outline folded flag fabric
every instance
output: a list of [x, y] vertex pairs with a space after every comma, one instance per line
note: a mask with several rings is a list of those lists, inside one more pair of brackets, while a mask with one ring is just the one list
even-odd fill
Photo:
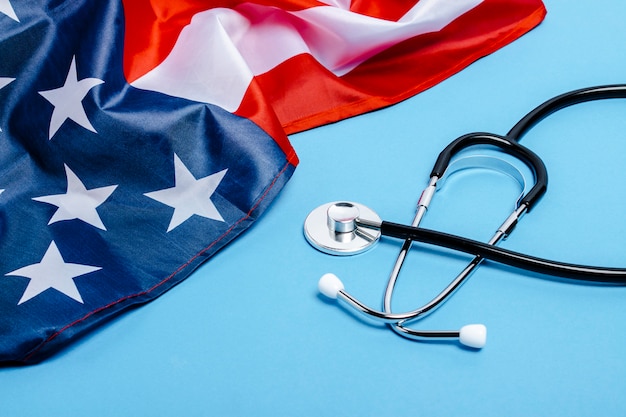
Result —
[[478, 59], [511, 42], [540, 23], [546, 13], [541, 0], [425, 0], [333, 1], [293, 0], [259, 1], [195, 0], [18, 1], [0, 0], [0, 283], [0, 363], [36, 363], [94, 327], [133, 306], [150, 301], [178, 283], [257, 220], [291, 176], [299, 161], [286, 135], [389, 105], [429, 88]]

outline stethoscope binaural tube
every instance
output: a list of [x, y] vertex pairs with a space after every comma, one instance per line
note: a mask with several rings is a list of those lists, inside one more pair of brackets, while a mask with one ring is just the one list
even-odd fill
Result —
[[452, 158], [461, 151], [470, 147], [480, 145], [488, 145], [496, 147], [502, 151], [515, 157], [524, 162], [532, 170], [534, 177], [534, 185], [522, 198], [520, 202], [520, 206], [525, 206], [528, 212], [534, 205], [546, 192], [548, 183], [548, 176], [546, 167], [541, 158], [529, 149], [510, 139], [496, 134], [479, 132], [463, 135], [452, 142], [441, 151], [431, 171], [431, 178], [441, 178], [449, 165]]
[[[345, 303], [364, 315], [382, 322], [392, 325], [406, 321], [415, 318], [416, 311], [405, 313], [398, 313], [380, 312], [370, 308], [366, 305], [355, 298], [345, 291], [343, 284], [337, 276], [331, 273], [326, 273], [319, 279], [318, 286], [320, 292], [329, 298], [342, 300]], [[399, 332], [403, 333], [410, 338], [423, 340], [442, 339], [454, 339], [466, 346], [479, 349], [485, 346], [486, 340], [486, 327], [481, 324], [471, 324], [463, 326], [460, 330], [421, 330], [407, 329], [400, 327]]]
[[[448, 170], [453, 157], [461, 151], [470, 147], [478, 145], [489, 145], [494, 146], [526, 163], [533, 173], [535, 181], [531, 190], [521, 196], [515, 209], [500, 227], [489, 241], [488, 245], [496, 245], [510, 233], [522, 215], [530, 209], [546, 192], [548, 180], [547, 171], [544, 163], [536, 154], [515, 142], [501, 136], [487, 133], [473, 133], [459, 137], [442, 150], [437, 159], [432, 170], [429, 185], [422, 193], [414, 219], [411, 226], [418, 227], [428, 208], [438, 182], [442, 179]], [[414, 311], [412, 317], [393, 323], [388, 324], [390, 328], [403, 337], [419, 341], [438, 340], [444, 337], [440, 331], [418, 330], [407, 326], [408, 321], [417, 319], [429, 314], [445, 302], [452, 294], [456, 292], [482, 262], [484, 258], [479, 255], [473, 258], [468, 264], [441, 292], [425, 305]], [[391, 305], [394, 289], [405, 259], [415, 239], [405, 239], [390, 274], [383, 298], [383, 312], [389, 315], [392, 311]], [[471, 329], [473, 335], [481, 335], [484, 345], [486, 337], [486, 328], [481, 325], [471, 325], [461, 328], [466, 330]], [[457, 338], [461, 343], [468, 345], [460, 331]], [[478, 347], [472, 336], [470, 346]]]

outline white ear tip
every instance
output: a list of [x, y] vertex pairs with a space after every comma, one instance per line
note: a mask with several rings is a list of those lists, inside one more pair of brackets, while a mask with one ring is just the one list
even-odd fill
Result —
[[460, 330], [459, 341], [464, 345], [474, 348], [479, 349], [485, 346], [486, 342], [487, 331], [485, 326], [481, 324], [473, 324], [464, 326]]
[[321, 293], [330, 298], [336, 299], [339, 291], [344, 289], [344, 286], [340, 279], [335, 275], [331, 273], [325, 273], [320, 279], [318, 283], [318, 288]]

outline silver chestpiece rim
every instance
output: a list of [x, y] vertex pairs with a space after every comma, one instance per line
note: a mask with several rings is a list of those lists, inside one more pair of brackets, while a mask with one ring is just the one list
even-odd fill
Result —
[[374, 211], [361, 204], [352, 202], [339, 201], [324, 204], [314, 209], [307, 217], [304, 223], [304, 233], [307, 240], [313, 247], [322, 252], [333, 255], [355, 255], [369, 250], [379, 239], [381, 235], [380, 231], [367, 228], [361, 228], [357, 226], [357, 219], [380, 223], [381, 219]]

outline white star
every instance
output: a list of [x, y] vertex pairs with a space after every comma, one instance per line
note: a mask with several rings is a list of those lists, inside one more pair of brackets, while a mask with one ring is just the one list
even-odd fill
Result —
[[171, 231], [195, 214], [200, 216], [224, 222], [224, 220], [213, 203], [210, 199], [222, 180], [226, 173], [227, 169], [197, 180], [182, 162], [176, 154], [174, 154], [175, 180], [176, 186], [169, 188], [144, 194], [148, 197], [174, 208], [174, 211], [167, 232]]
[[48, 224], [51, 224], [58, 221], [78, 219], [83, 221], [102, 230], [106, 230], [96, 209], [99, 206], [113, 193], [117, 185], [108, 186], [87, 190], [83, 183], [71, 170], [66, 164], [65, 168], [67, 179], [67, 192], [64, 194], [51, 195], [33, 198], [33, 200], [51, 204], [59, 207]]
[[82, 104], [82, 101], [90, 90], [97, 85], [104, 83], [104, 81], [96, 78], [86, 78], [78, 81], [75, 58], [74, 56], [63, 87], [51, 90], [38, 92], [54, 106], [49, 129], [49, 139], [51, 139], [65, 121], [65, 120], [70, 119], [85, 128], [95, 133], [97, 132], [88, 119]]
[[[10, 83], [15, 80], [15, 78], [1, 77], [0, 78], [0, 89], [1, 89]], [[0, 0], [0, 12], [2, 9], [2, 0]], [[0, 132], [2, 132], [2, 130], [0, 127]]]
[[22, 297], [17, 304], [19, 305], [40, 294], [46, 290], [52, 288], [83, 304], [82, 298], [72, 278], [78, 277], [101, 269], [101, 267], [69, 263], [65, 263], [54, 241], [52, 241], [41, 261], [42, 262], [26, 266], [6, 274], [8, 276], [21, 276], [31, 279]]
[[0, 13], [2, 13], [6, 15], [12, 19], [18, 22], [19, 22], [19, 20], [9, 0], [0, 0]]

